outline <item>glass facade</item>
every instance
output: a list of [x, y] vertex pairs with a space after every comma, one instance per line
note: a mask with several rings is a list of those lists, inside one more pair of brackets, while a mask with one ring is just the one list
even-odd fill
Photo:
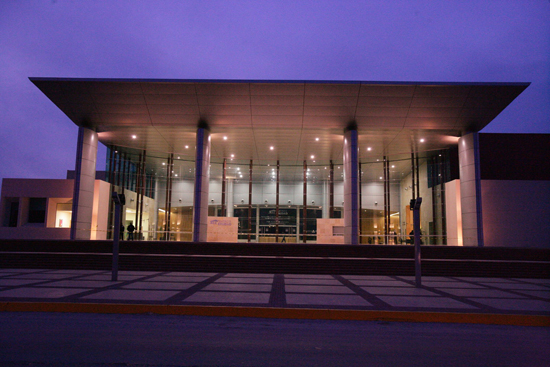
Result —
[[[261, 162], [227, 159], [223, 161], [211, 161], [209, 175], [208, 218], [237, 218], [233, 227], [228, 222], [225, 231], [234, 232], [236, 241], [243, 242], [296, 243], [343, 243], [344, 175], [342, 161], [291, 163], [273, 161]], [[449, 149], [408, 155], [385, 156], [361, 160], [359, 186], [359, 244], [395, 245], [411, 243], [412, 213], [409, 206], [411, 198], [422, 197], [421, 224], [423, 243], [446, 245], [446, 226], [445, 183], [455, 178], [451, 172], [455, 161], [451, 161]], [[122, 221], [126, 229], [131, 223], [136, 229], [136, 239], [146, 240], [191, 241], [193, 228], [193, 196], [195, 180], [195, 161], [187, 156], [141, 151], [110, 146], [107, 156], [107, 179], [113, 191], [125, 194], [126, 200]], [[112, 230], [114, 208], [110, 207], [109, 226]]]

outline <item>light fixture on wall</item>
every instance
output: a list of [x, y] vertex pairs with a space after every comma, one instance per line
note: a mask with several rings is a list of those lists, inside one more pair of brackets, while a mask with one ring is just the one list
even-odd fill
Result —
[[211, 203], [214, 203], [214, 199], [211, 199]]
[[316, 201], [312, 200], [311, 204], [315, 204], [315, 202]]
[[268, 204], [268, 200], [267, 199], [263, 201], [265, 202], [263, 203]]
[[179, 202], [181, 203], [182, 202], [182, 198], [179, 198]]
[[291, 204], [291, 200], [288, 200], [288, 204]]
[[378, 205], [378, 203], [376, 202], [374, 202], [374, 205]]
[[244, 199], [241, 199], [241, 204], [244, 203]]

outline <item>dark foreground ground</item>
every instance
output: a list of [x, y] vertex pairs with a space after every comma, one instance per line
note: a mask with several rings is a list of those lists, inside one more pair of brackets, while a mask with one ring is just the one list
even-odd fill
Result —
[[183, 316], [60, 313], [2, 312], [0, 316], [0, 366], [18, 366], [218, 366], [531, 366], [550, 366], [550, 328], [500, 325], [360, 321], [298, 320]]

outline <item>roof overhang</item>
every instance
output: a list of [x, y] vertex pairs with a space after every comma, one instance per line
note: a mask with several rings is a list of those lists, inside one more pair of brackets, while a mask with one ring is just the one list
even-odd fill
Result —
[[[426, 141], [421, 150], [441, 149], [457, 143], [457, 138], [465, 132], [478, 131], [487, 125], [523, 91], [530, 83], [441, 83], [333, 81], [261, 81], [239, 80], [163, 80], [109, 79], [29, 78], [39, 89], [77, 125], [97, 130], [101, 143], [150, 151], [185, 154], [189, 151], [184, 146], [193, 146], [195, 134], [199, 121], [206, 121], [213, 135], [213, 158], [222, 158], [234, 154], [241, 159], [269, 160], [275, 157], [269, 147], [276, 147], [276, 159], [297, 162], [308, 157], [312, 150], [317, 150], [319, 160], [341, 159], [341, 146], [343, 131], [351, 121], [357, 124], [361, 146], [369, 145], [381, 154], [399, 154], [417, 150], [416, 139], [421, 137]], [[232, 139], [222, 144], [222, 137], [230, 134]]]

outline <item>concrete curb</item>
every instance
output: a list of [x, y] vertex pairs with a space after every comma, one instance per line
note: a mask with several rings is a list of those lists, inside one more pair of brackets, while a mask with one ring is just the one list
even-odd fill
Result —
[[550, 327], [550, 316], [538, 315], [494, 314], [434, 312], [414, 311], [383, 311], [312, 309], [275, 308], [251, 307], [203, 306], [156, 305], [134, 304], [63, 303], [47, 302], [1, 302], [0, 307], [0, 312], [56, 312], [79, 313], [118, 314], [146, 314], [233, 317], [271, 318], [294, 319], [343, 320], [368, 321], [458, 323]]

